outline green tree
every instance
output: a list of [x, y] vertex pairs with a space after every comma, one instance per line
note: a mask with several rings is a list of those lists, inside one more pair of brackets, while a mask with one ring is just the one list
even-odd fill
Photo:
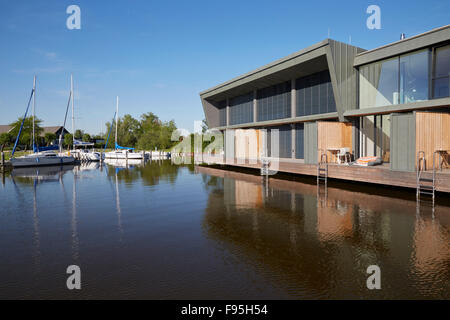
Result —
[[48, 132], [44, 134], [44, 140], [48, 147], [53, 141], [55, 141], [57, 138], [56, 134]]
[[[110, 133], [108, 144], [107, 147], [108, 148], [114, 148], [115, 136], [115, 122], [113, 121], [106, 123], [106, 132], [104, 136], [105, 143], [107, 142], [108, 136], [109, 132]], [[112, 125], [112, 127], [111, 134], [110, 131], [110, 129]]]
[[0, 145], [3, 146], [10, 146], [12, 142], [13, 138], [10, 133], [4, 133], [0, 134]]
[[118, 136], [118, 143], [126, 147], [135, 147], [138, 140], [141, 134], [141, 126], [138, 120], [134, 119], [131, 115], [127, 114], [123, 118], [119, 119]]
[[91, 137], [88, 133], [84, 133], [82, 139], [83, 142], [89, 142], [91, 141]]
[[[175, 144], [171, 140], [172, 132], [177, 129], [174, 121], [162, 122], [156, 115], [151, 112], [149, 112], [141, 115], [140, 120], [137, 120], [130, 115], [126, 115], [122, 118], [118, 119], [118, 144], [127, 147], [136, 147], [140, 149], [153, 150], [156, 148], [161, 149], [170, 149]], [[112, 125], [111, 135], [108, 144], [108, 148], [114, 148], [115, 132], [115, 122], [108, 122], [106, 125], [106, 132], [104, 136], [105, 142]]]
[[[27, 147], [27, 146], [32, 147], [32, 143], [33, 121], [33, 117], [27, 117], [24, 122], [23, 129], [19, 141], [19, 145]], [[22, 122], [23, 118], [17, 118], [19, 119], [9, 125], [14, 128], [10, 132], [11, 136], [15, 139], [19, 132]], [[35, 137], [38, 141], [38, 138], [44, 130], [39, 126], [43, 121], [37, 118], [35, 120]], [[39, 142], [36, 140], [36, 144]]]
[[84, 134], [84, 131], [83, 131], [79, 129], [75, 131], [75, 139], [80, 140], [81, 140]]
[[65, 145], [70, 148], [73, 146], [73, 135], [69, 133], [67, 133], [66, 135], [65, 133], [64, 140], [64, 145]]
[[3, 151], [5, 147], [10, 146], [13, 144], [13, 138], [10, 133], [7, 132], [5, 133], [0, 134], [0, 151]]
[[142, 149], [151, 150], [156, 148], [160, 149], [159, 141], [160, 139], [160, 135], [161, 123], [159, 119], [156, 115], [151, 112], [141, 115], [141, 122], [142, 134], [138, 141], [138, 148]]

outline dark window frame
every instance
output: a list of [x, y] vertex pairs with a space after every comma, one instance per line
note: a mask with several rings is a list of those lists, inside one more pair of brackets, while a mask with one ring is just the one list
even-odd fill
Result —
[[[431, 98], [429, 99], [435, 99], [444, 98], [442, 97], [435, 97], [435, 84], [436, 80], [444, 79], [448, 79], [449, 83], [450, 81], [450, 75], [436, 77], [436, 50], [440, 48], [444, 48], [445, 47], [450, 46], [450, 42], [447, 42], [436, 46], [434, 46], [430, 49], [432, 50], [431, 57], [432, 55], [430, 73], [431, 73], [429, 78], [430, 80], [430, 92], [429, 94]], [[449, 89], [449, 97], [450, 95], [450, 87]]]

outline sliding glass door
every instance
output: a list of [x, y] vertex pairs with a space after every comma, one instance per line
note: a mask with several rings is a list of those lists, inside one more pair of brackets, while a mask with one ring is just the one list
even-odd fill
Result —
[[363, 157], [374, 156], [382, 158], [384, 162], [390, 162], [390, 115], [375, 115], [373, 116], [368, 116], [360, 118], [360, 155]]

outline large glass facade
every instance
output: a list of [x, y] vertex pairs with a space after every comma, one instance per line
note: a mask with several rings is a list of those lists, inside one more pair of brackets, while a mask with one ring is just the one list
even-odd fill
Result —
[[227, 116], [226, 107], [227, 105], [226, 100], [225, 100], [218, 102], [219, 114], [219, 125], [222, 126], [226, 126], [227, 124]]
[[257, 110], [257, 121], [263, 121], [287, 118], [291, 117], [291, 83], [292, 82], [288, 81], [283, 83], [258, 90], [257, 95]]
[[435, 49], [435, 55], [433, 75], [433, 98], [442, 98], [450, 96], [450, 92], [449, 88], [450, 86], [450, 45], [446, 45]]
[[296, 79], [296, 110], [297, 116], [302, 116], [332, 112], [336, 112], [336, 106], [329, 72], [327, 70], [312, 75]]
[[359, 91], [360, 95], [360, 108], [365, 108], [398, 104], [398, 84], [399, 86], [398, 58], [394, 58], [374, 63], [360, 67], [359, 71], [360, 73]]
[[429, 80], [429, 50], [427, 49], [417, 52], [400, 56], [400, 88], [399, 103], [401, 104], [419, 101], [428, 100], [429, 92], [428, 88]]
[[300, 123], [295, 125], [295, 130], [296, 138], [295, 136], [296, 146], [296, 153], [295, 157], [298, 159], [304, 159], [304, 124], [302, 123]]
[[251, 93], [235, 97], [229, 100], [229, 125], [233, 125], [253, 122], [253, 92], [249, 92]]
[[276, 146], [271, 138], [272, 134], [271, 135], [272, 130], [278, 130], [279, 135], [279, 139], [278, 143], [279, 151], [278, 158], [291, 158], [292, 154], [292, 131], [290, 125], [285, 125], [281, 126], [267, 128], [266, 134], [267, 148], [267, 155], [270, 157], [275, 156], [275, 152], [272, 152]]
[[365, 65], [359, 68], [359, 105], [361, 109], [382, 106], [407, 103], [426, 100], [429, 98], [429, 71], [430, 51], [426, 49], [407, 54]]
[[362, 117], [359, 127], [360, 129], [360, 135], [359, 139], [360, 143], [360, 154], [362, 157], [373, 156], [379, 157], [385, 162], [390, 162], [390, 123], [391, 119], [390, 115], [377, 115], [375, 116], [370, 116]]

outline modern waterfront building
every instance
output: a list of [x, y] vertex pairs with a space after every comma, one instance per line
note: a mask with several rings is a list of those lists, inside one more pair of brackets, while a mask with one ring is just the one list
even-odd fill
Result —
[[[432, 169], [444, 167], [443, 171], [435, 170], [435, 190], [450, 192], [450, 173], [445, 168], [450, 152], [450, 25], [442, 27], [371, 50], [367, 50], [331, 39], [327, 39], [274, 62], [204, 91], [200, 95], [209, 128], [225, 131], [234, 130], [232, 158], [256, 158], [256, 164], [243, 163], [234, 165], [260, 167], [260, 159], [271, 156], [271, 130], [278, 129], [279, 171], [313, 175], [317, 175], [317, 165], [326, 153], [328, 162], [335, 162], [335, 150], [347, 150], [353, 159], [374, 156], [382, 160], [384, 165], [371, 168], [331, 165], [328, 172], [328, 177], [411, 187], [417, 187], [416, 168]], [[244, 129], [255, 129], [257, 134], [249, 138]]]

